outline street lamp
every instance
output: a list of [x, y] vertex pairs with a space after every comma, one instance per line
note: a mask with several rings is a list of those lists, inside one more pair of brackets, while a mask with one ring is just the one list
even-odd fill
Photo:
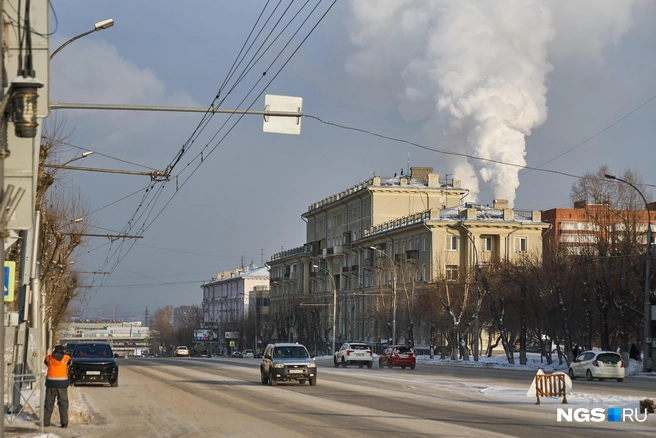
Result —
[[332, 327], [332, 347], [331, 354], [335, 355], [335, 345], [336, 319], [337, 297], [337, 292], [336, 285], [334, 277], [328, 270], [317, 265], [313, 264], [313, 268], [319, 269], [327, 273], [330, 277], [332, 281], [333, 285], [333, 304]]
[[60, 165], [57, 165], [57, 167], [65, 166], [75, 161], [85, 158], [94, 153], [94, 151], [85, 151], [78, 157], [76, 157]]
[[[463, 225], [467, 234], [466, 234], [473, 246], [475, 258], [475, 302], [474, 325], [474, 361], [478, 363], [479, 353], [479, 268], [479, 264], [478, 253], [475, 242], [468, 229]], [[447, 224], [447, 227], [460, 232], [460, 231], [455, 225]]]
[[108, 19], [97, 23], [94, 25], [94, 29], [83, 33], [72, 38], [67, 41], [59, 47], [51, 54], [49, 59], [52, 60], [56, 54], [69, 44], [74, 41], [85, 36], [97, 31], [103, 30], [113, 26], [114, 24], [114, 19]]
[[397, 308], [396, 299], [397, 295], [396, 290], [397, 279], [396, 266], [392, 258], [385, 252], [375, 246], [371, 246], [370, 249], [377, 251], [385, 255], [390, 261], [392, 265], [393, 269], [393, 308], [392, 331], [392, 343], [396, 345], [396, 306]]
[[[650, 311], [651, 307], [650, 300], [650, 264], [651, 242], [652, 238], [651, 229], [650, 213], [648, 204], [642, 192], [632, 183], [610, 174], [605, 174], [606, 178], [619, 181], [627, 184], [637, 191], [645, 203], [645, 209], [647, 213], [648, 226], [647, 231], [646, 253], [645, 254], [646, 263], [645, 272], [644, 297], [643, 342], [644, 340], [643, 359], [643, 372], [647, 372], [652, 368], [651, 359], [651, 351], [650, 332], [651, 318]], [[649, 357], [649, 364], [647, 359]]]

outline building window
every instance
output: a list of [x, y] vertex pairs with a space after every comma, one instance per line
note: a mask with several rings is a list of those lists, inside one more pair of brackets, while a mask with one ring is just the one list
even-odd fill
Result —
[[427, 248], [427, 240], [426, 236], [423, 236], [423, 241], [422, 245], [423, 249], [423, 252], [426, 252]]
[[446, 265], [445, 269], [446, 271], [446, 280], [449, 281], [457, 281], [458, 279], [458, 266], [456, 265]]
[[526, 253], [527, 251], [527, 237], [523, 236], [517, 236], [519, 237], [515, 237], [515, 252], [518, 253]]
[[422, 274], [421, 278], [423, 282], [427, 281], [427, 269], [426, 264], [422, 264]]
[[415, 249], [418, 250], [419, 250], [419, 239], [417, 236], [415, 239]]
[[491, 252], [492, 250], [492, 237], [490, 236], [485, 236], [481, 237], [481, 250], [484, 252]]
[[458, 237], [456, 236], [447, 236], [446, 245], [446, 250], [449, 251], [458, 251]]

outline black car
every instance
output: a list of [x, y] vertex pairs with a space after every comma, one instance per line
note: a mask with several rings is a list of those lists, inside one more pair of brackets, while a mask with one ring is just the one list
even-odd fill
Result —
[[67, 355], [71, 356], [77, 344], [77, 342], [69, 342], [66, 344], [65, 351]]
[[109, 344], [104, 342], [79, 342], [75, 347], [71, 359], [71, 363], [69, 369], [69, 376], [71, 384], [76, 385], [80, 383], [99, 383], [108, 384], [113, 387], [118, 386], [118, 365], [114, 359], [114, 355]]

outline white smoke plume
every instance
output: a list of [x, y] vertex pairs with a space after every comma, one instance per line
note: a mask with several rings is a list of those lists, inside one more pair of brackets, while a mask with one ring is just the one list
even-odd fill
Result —
[[[578, 55], [599, 59], [604, 46], [618, 41], [630, 27], [631, 1], [587, 0], [576, 2], [565, 0], [358, 0], [352, 2], [351, 41], [361, 49], [349, 58], [345, 68], [352, 74], [387, 82], [385, 89], [396, 93], [401, 113], [407, 121], [425, 121], [428, 130], [455, 137], [458, 151], [493, 161], [460, 160], [455, 165], [454, 174], [471, 193], [470, 200], [476, 200], [480, 182], [493, 189], [494, 198], [505, 199], [513, 206], [519, 182], [518, 174], [521, 168], [497, 163], [495, 161], [525, 166], [526, 136], [547, 119], [547, 79], [552, 67], [548, 59], [555, 52], [563, 58], [573, 58]], [[434, 147], [441, 148], [438, 139]]]

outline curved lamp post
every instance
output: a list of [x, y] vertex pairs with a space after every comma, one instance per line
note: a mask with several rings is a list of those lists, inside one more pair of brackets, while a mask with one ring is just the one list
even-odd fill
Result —
[[57, 53], [58, 53], [65, 47], [72, 42], [78, 39], [97, 31], [103, 30], [113, 26], [114, 24], [114, 19], [108, 19], [97, 23], [94, 25], [94, 29], [91, 30], [78, 35], [70, 39], [60, 46], [51, 54], [49, 59], [52, 60]]
[[82, 152], [81, 156], [73, 158], [74, 159], [69, 160], [61, 165], [57, 165], [60, 166], [65, 166], [73, 162], [87, 157], [88, 156], [93, 154], [95, 152], [93, 151], [87, 151], [83, 153]]
[[333, 285], [333, 304], [332, 327], [332, 347], [331, 354], [335, 355], [335, 346], [336, 318], [337, 298], [337, 294], [336, 283], [333, 275], [326, 269], [314, 264], [313, 267], [317, 269], [321, 270], [327, 273], [330, 277], [332, 281]]
[[[479, 263], [477, 247], [476, 248], [475, 242], [468, 229], [463, 224], [463, 228], [465, 228], [466, 234], [473, 246], [475, 258], [475, 302], [474, 325], [474, 349], [473, 353], [475, 362], [478, 362], [479, 354], [479, 268]], [[451, 224], [447, 224], [447, 227], [460, 232], [460, 230], [455, 226]]]
[[637, 191], [645, 203], [645, 209], [647, 213], [648, 226], [647, 231], [646, 253], [645, 254], [646, 263], [645, 272], [644, 297], [643, 346], [643, 372], [647, 372], [652, 368], [651, 359], [651, 349], [650, 334], [651, 317], [650, 312], [651, 308], [650, 299], [650, 264], [651, 242], [652, 238], [651, 229], [650, 213], [647, 201], [642, 192], [632, 183], [610, 174], [605, 174], [606, 178], [619, 181], [627, 184]]
[[392, 344], [396, 344], [396, 321], [397, 295], [396, 291], [397, 283], [397, 279], [396, 266], [392, 258], [384, 251], [374, 246], [371, 246], [370, 249], [377, 251], [385, 255], [389, 259], [392, 264], [393, 270], [393, 309], [392, 332]]

